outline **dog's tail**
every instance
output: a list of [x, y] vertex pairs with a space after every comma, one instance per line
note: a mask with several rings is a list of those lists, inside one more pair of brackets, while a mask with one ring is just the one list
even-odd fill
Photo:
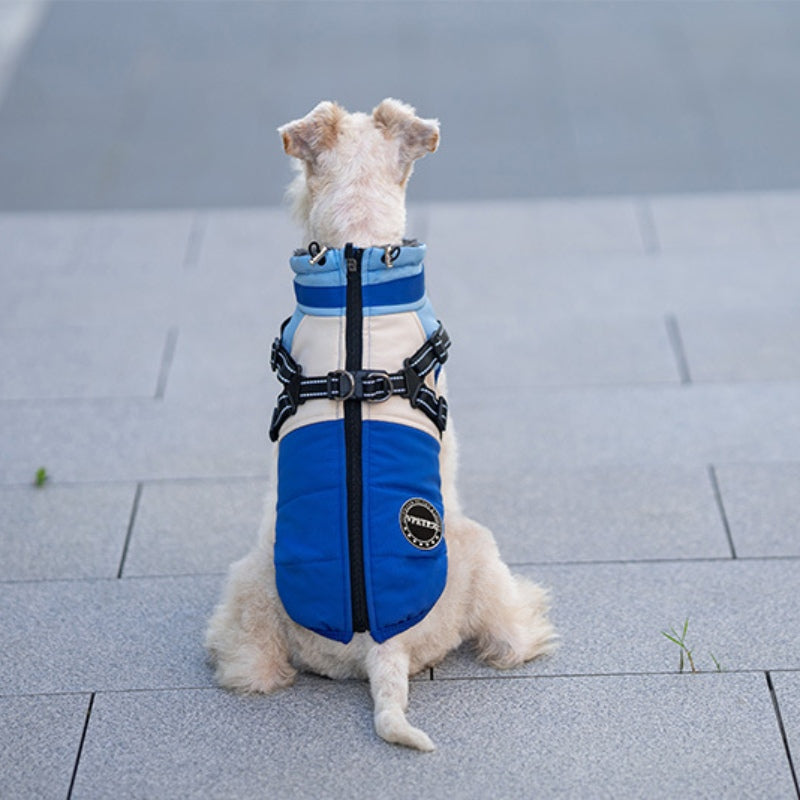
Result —
[[374, 702], [374, 723], [377, 734], [386, 741], [427, 752], [435, 750], [435, 746], [427, 734], [410, 724], [405, 716], [408, 700], [409, 678], [409, 654], [393, 641], [374, 646], [367, 655], [366, 663], [372, 697]]

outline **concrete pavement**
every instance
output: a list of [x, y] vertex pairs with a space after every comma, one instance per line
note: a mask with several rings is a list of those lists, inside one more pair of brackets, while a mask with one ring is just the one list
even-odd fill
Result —
[[[237, 698], [215, 688], [201, 647], [202, 633], [228, 563], [245, 552], [255, 537], [269, 461], [266, 430], [274, 389], [266, 370], [266, 348], [290, 301], [287, 256], [297, 239], [281, 209], [88, 214], [5, 214], [0, 219], [3, 253], [0, 508], [3, 623], [0, 632], [1, 794], [5, 797], [295, 797], [456, 796], [673, 797], [686, 791], [701, 796], [793, 797], [791, 754], [797, 759], [800, 632], [797, 505], [800, 446], [799, 281], [792, 208], [800, 210], [800, 193], [416, 205], [411, 223], [428, 231], [430, 291], [453, 336], [450, 399], [462, 446], [461, 483], [469, 510], [495, 529], [504, 557], [517, 569], [551, 587], [563, 648], [551, 658], [500, 675], [461, 650], [412, 687], [410, 716], [439, 743], [433, 757], [405, 752], [374, 739], [367, 687], [305, 677], [294, 689], [269, 698]], [[687, 619], [699, 675], [678, 674], [678, 649], [660, 634]], [[43, 489], [30, 485], [40, 465], [51, 477]], [[504, 387], [504, 400], [489, 397], [486, 386]]]

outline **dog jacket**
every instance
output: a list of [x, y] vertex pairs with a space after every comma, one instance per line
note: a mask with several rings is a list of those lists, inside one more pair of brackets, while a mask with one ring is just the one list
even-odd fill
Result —
[[276, 584], [283, 605], [293, 621], [326, 637], [345, 643], [357, 632], [367, 631], [379, 643], [413, 626], [427, 615], [445, 588], [447, 566], [439, 465], [440, 439], [446, 423], [447, 403], [436, 394], [436, 379], [450, 343], [427, 298], [424, 279], [424, 245], [406, 241], [402, 247], [321, 249], [315, 244], [291, 258], [297, 307], [273, 345], [271, 364], [283, 386], [273, 416], [269, 437], [278, 442], [278, 491], [275, 549]]

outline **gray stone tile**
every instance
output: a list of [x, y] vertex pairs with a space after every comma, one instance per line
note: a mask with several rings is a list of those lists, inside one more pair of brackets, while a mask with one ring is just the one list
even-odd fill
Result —
[[164, 273], [179, 270], [183, 265], [194, 217], [193, 212], [185, 211], [160, 210], [150, 211], [99, 213], [91, 214], [87, 233], [77, 254], [77, 266], [79, 270], [91, 270], [94, 274], [157, 267]]
[[794, 380], [800, 379], [800, 311], [778, 309], [764, 311], [680, 314], [678, 321], [692, 379], [700, 381]]
[[773, 684], [793, 761], [796, 770], [800, 751], [800, 672], [776, 672], [772, 674]]
[[46, 485], [42, 488], [26, 487], [0, 487], [0, 580], [16, 580], [103, 577], [115, 577], [119, 569], [135, 494], [135, 486], [129, 485], [81, 486]]
[[0, 697], [0, 727], [3, 731], [0, 741], [0, 795], [7, 800], [38, 798], [63, 798], [67, 796], [80, 743], [89, 702], [88, 695], [54, 695], [43, 696]]
[[647, 466], [631, 467], [610, 466], [605, 468], [567, 470], [537, 469], [524, 473], [513, 485], [504, 481], [467, 479], [461, 487], [467, 512], [493, 529], [504, 559], [511, 563], [535, 562], [727, 557], [730, 553], [721, 517], [717, 509], [709, 476], [706, 468], [658, 467]]
[[191, 266], [201, 273], [212, 273], [239, 277], [263, 272], [273, 278], [281, 267], [289, 270], [288, 260], [294, 249], [309, 244], [302, 241], [302, 232], [292, 221], [288, 207], [273, 207], [208, 211], [200, 214], [199, 244], [196, 263]]
[[627, 198], [604, 198], [525, 201], [482, 203], [434, 203], [429, 206], [430, 243], [432, 247], [468, 247], [472, 257], [493, 259], [504, 250], [513, 248], [517, 253], [516, 262], [524, 266], [526, 260], [544, 252], [568, 253], [577, 251], [600, 252], [605, 251], [644, 252], [634, 199]]
[[620, 464], [678, 464], [685, 465], [748, 461], [800, 460], [800, 386], [791, 383], [727, 385], [711, 384], [682, 387], [611, 387], [600, 389], [545, 389], [506, 395], [501, 404], [489, 397], [451, 393], [450, 405], [459, 439], [461, 471], [472, 479], [520, 475], [532, 469]]
[[140, 327], [133, 329], [62, 328], [8, 329], [0, 331], [0, 399], [119, 397], [131, 396], [150, 397], [155, 393], [166, 337], [166, 330]]
[[498, 320], [519, 318], [526, 324], [518, 336], [521, 343], [536, 326], [579, 319], [600, 321], [657, 318], [670, 314], [793, 309], [800, 301], [800, 257], [788, 247], [691, 250], [644, 254], [622, 253], [540, 253], [527, 258], [513, 231], [499, 223], [496, 231], [499, 241], [488, 249], [482, 249], [476, 235], [442, 241], [429, 247], [426, 276], [432, 301], [442, 320], [459, 335], [451, 355], [455, 362], [465, 351], [460, 346], [461, 338], [480, 330], [489, 338], [492, 325]]
[[[279, 385], [269, 367], [270, 346], [281, 328], [278, 322], [271, 326], [268, 320], [263, 317], [251, 322], [241, 318], [229, 322], [209, 320], [203, 325], [196, 323], [181, 328], [164, 395], [171, 399], [221, 397], [235, 397], [269, 405], [278, 394]], [[291, 313], [293, 306], [289, 306], [286, 313]]]
[[660, 318], [563, 318], [531, 317], [529, 312], [504, 311], [497, 308], [497, 315], [485, 314], [481, 325], [458, 325], [458, 348], [461, 354], [468, 354], [469, 370], [455, 370], [451, 384], [455, 391], [483, 389], [488, 385], [500, 389], [515, 387], [658, 383], [677, 383], [679, 378], [674, 355], [670, 347], [664, 320]]
[[174, 478], [258, 476], [268, 474], [271, 448], [267, 435], [273, 400], [254, 403], [252, 399], [201, 397], [181, 402], [140, 400], [79, 401], [55, 404], [48, 402], [0, 403], [0, 428], [11, 431], [0, 453], [0, 483], [28, 483], [34, 471], [44, 465], [56, 481], [140, 480]]
[[0, 214], [0, 245], [4, 253], [4, 270], [33, 269], [40, 274], [46, 270], [75, 272], [90, 271], [96, 274], [146, 268], [158, 268], [163, 272], [182, 268], [194, 214], [188, 211], [159, 210], [132, 212], [90, 212], [15, 214]]
[[122, 793], [138, 796], [227, 797], [343, 797], [432, 797], [446, 793], [467, 798], [526, 796], [533, 786], [546, 797], [581, 797], [590, 786], [593, 797], [674, 797], [689, 791], [708, 797], [734, 792], [737, 796], [791, 797], [793, 786], [763, 675], [704, 675], [485, 681], [424, 682], [412, 685], [409, 717], [432, 735], [440, 749], [429, 757], [384, 743], [372, 731], [370, 701], [365, 685], [304, 679], [292, 689], [267, 697], [241, 698], [210, 690], [101, 695], [96, 698], [73, 797], [117, 797]]
[[[295, 303], [292, 286], [292, 280], [287, 260], [282, 258], [277, 260], [271, 271], [262, 270], [246, 275], [241, 274], [235, 278], [218, 273], [187, 275], [177, 300], [175, 316], [181, 329], [189, 334], [187, 342], [196, 337], [201, 339], [200, 344], [220, 342], [220, 347], [239, 338], [250, 337], [250, 347], [269, 345], [278, 332], [281, 324], [294, 310]], [[259, 373], [263, 372], [263, 361], [259, 366]]]
[[0, 251], [4, 254], [0, 268], [4, 277], [17, 270], [34, 270], [40, 274], [47, 271], [70, 271], [74, 268], [76, 256], [86, 240], [91, 223], [91, 216], [83, 214], [47, 213], [0, 213]]
[[[492, 327], [507, 318], [518, 319], [523, 326], [521, 338], [528, 337], [527, 327], [584, 319], [601, 321], [663, 315], [668, 307], [663, 294], [669, 273], [661, 274], [652, 256], [628, 253], [579, 253], [526, 255], [514, 232], [506, 232], [504, 236], [513, 236], [485, 250], [479, 241], [472, 238], [442, 240], [429, 246], [426, 262], [426, 279], [430, 297], [438, 314], [448, 326], [459, 332], [458, 346], [462, 335], [473, 335], [480, 330], [487, 339], [492, 337]], [[454, 358], [462, 351], [458, 349], [453, 351]]]
[[[646, 285], [660, 298], [661, 308], [672, 312], [691, 311], [695, 313], [781, 309], [796, 308], [800, 294], [799, 256], [795, 248], [777, 247], [755, 247], [731, 249], [686, 250], [682, 252], [664, 252], [653, 257], [650, 267], [653, 274]], [[628, 295], [623, 291], [623, 300]]]
[[130, 329], [147, 326], [154, 330], [164, 331], [176, 321], [180, 289], [178, 272], [168, 273], [159, 265], [111, 272], [87, 269], [80, 271], [51, 271], [45, 275], [18, 270], [4, 278], [4, 292], [0, 302], [4, 325], [9, 328], [106, 328]]
[[649, 199], [660, 247], [665, 251], [676, 249], [732, 248], [762, 246], [768, 242], [766, 231], [754, 196], [746, 194], [726, 194], [721, 196], [709, 195], [698, 195], [653, 196]]
[[797, 669], [800, 665], [800, 613], [794, 599], [800, 587], [800, 570], [794, 560], [747, 561], [732, 560], [529, 566], [513, 570], [549, 588], [552, 594], [552, 620], [562, 640], [556, 654], [501, 674], [476, 660], [467, 646], [447, 658], [434, 672], [435, 678], [639, 673], [679, 671], [679, 648], [660, 634], [689, 620], [686, 642], [693, 651], [696, 667], [704, 672], [715, 672], [712, 653], [725, 671], [783, 669]]
[[[295, 248], [305, 244], [299, 230], [292, 225], [288, 210], [280, 208], [201, 213], [193, 237], [194, 243], [183, 275], [177, 313], [182, 328], [198, 333], [212, 341], [215, 337], [224, 341], [226, 336], [249, 336], [257, 343], [269, 342], [276, 334], [280, 324], [292, 311], [295, 303], [292, 288], [292, 273], [288, 262]], [[263, 371], [263, 360], [256, 371], [259, 376]]]
[[[618, 678], [582, 678], [527, 681], [458, 681], [442, 696], [437, 693], [439, 681], [419, 688], [431, 699], [418, 723], [440, 744], [442, 758], [459, 760], [449, 775], [461, 775], [459, 797], [524, 796], [533, 784], [547, 797], [581, 797], [589, 790], [592, 797], [674, 797], [693, 790], [710, 797], [728, 792], [790, 798], [792, 790], [791, 775], [783, 757], [763, 675], [645, 676]], [[488, 741], [498, 746], [486, 754]]]
[[203, 644], [204, 629], [222, 584], [221, 575], [183, 578], [170, 578], [18, 583], [4, 585], [2, 595], [4, 625], [0, 631], [0, 694], [13, 694], [204, 686], [212, 684], [211, 669], [206, 665]]
[[134, 529], [125, 563], [124, 576], [224, 572], [230, 563], [246, 554], [256, 540], [266, 492], [266, 480], [177, 482], [148, 484], [143, 487]]
[[757, 198], [760, 210], [766, 226], [771, 242], [780, 245], [797, 245], [800, 240], [800, 192], [793, 191], [760, 193]]
[[721, 493], [737, 554], [743, 557], [776, 556], [800, 556], [800, 463], [770, 464], [724, 464], [716, 467]]
[[177, 280], [181, 274], [192, 218], [191, 213], [166, 211], [141, 213], [0, 215], [0, 241], [10, 255], [0, 266], [4, 287], [1, 309], [5, 327], [30, 327], [135, 325], [152, 320], [165, 329], [172, 322], [177, 296]]

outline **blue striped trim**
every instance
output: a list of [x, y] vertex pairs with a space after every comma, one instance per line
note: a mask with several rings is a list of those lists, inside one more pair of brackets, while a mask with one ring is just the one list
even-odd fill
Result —
[[[421, 270], [418, 274], [392, 281], [363, 285], [362, 290], [363, 307], [406, 305], [420, 301], [425, 293], [424, 274]], [[295, 281], [294, 285], [296, 300], [302, 306], [308, 308], [344, 308], [346, 304], [346, 286], [308, 286]]]
[[[414, 302], [402, 305], [378, 306], [371, 306], [363, 309], [363, 313], [364, 317], [381, 316], [391, 314], [398, 314], [408, 312], [420, 312], [428, 301], [427, 296]], [[302, 315], [321, 317], [331, 317], [344, 316], [344, 309], [335, 307], [329, 308], [310, 307], [297, 304], [296, 311]], [[425, 324], [423, 320], [423, 329]]]

